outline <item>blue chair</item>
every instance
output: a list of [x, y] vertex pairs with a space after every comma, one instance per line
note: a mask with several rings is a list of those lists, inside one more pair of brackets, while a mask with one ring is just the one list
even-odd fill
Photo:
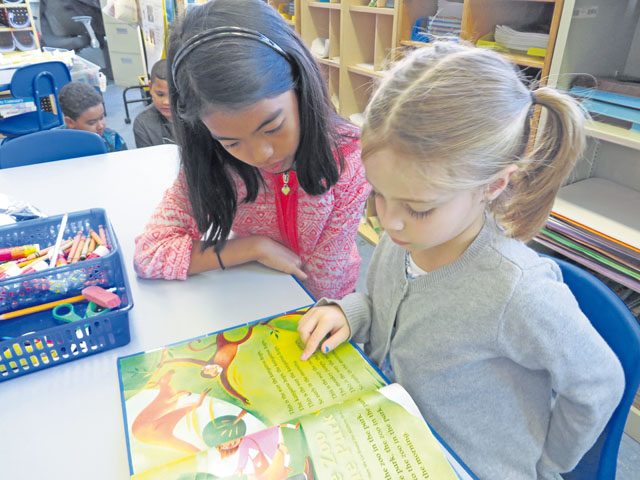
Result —
[[36, 111], [13, 116], [0, 120], [0, 132], [8, 137], [15, 137], [53, 128], [64, 124], [64, 117], [58, 101], [58, 90], [71, 81], [70, 71], [64, 63], [56, 61], [28, 65], [17, 69], [13, 75], [9, 88], [13, 98], [32, 98], [36, 106]]
[[107, 153], [108, 149], [102, 137], [94, 133], [80, 130], [62, 129], [53, 129], [18, 137], [2, 144], [0, 148], [0, 169], [9, 168], [92, 155]]
[[573, 471], [562, 475], [567, 480], [615, 480], [619, 447], [627, 418], [637, 390], [640, 384], [640, 327], [637, 320], [620, 298], [603, 283], [590, 273], [566, 261], [551, 257], [560, 266], [564, 280], [576, 298], [582, 311], [617, 356], [623, 368], [625, 377], [625, 388], [623, 397], [596, 443], [584, 456]]

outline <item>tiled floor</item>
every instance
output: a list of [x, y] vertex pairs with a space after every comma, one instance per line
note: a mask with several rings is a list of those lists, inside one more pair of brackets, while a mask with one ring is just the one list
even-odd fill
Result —
[[[132, 124], [126, 124], [124, 120], [125, 116], [124, 105], [122, 99], [122, 88], [110, 84], [104, 96], [107, 115], [107, 125], [121, 134], [130, 148], [135, 148], [135, 144], [132, 129]], [[640, 476], [640, 444], [624, 434], [618, 458], [618, 467], [617, 480], [637, 480]], [[358, 245], [363, 261], [360, 277], [358, 284], [358, 290], [365, 290], [365, 273], [374, 248], [358, 237]], [[139, 103], [130, 105], [130, 113], [132, 121], [144, 107]]]

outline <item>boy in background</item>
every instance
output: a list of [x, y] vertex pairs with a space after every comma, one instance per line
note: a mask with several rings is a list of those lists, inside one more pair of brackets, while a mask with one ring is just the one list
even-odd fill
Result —
[[59, 93], [59, 100], [64, 116], [66, 128], [71, 129], [83, 130], [95, 133], [101, 136], [105, 142], [109, 151], [111, 152], [123, 150], [127, 150], [127, 146], [123, 138], [115, 131], [106, 127], [105, 114], [102, 95], [94, 88], [87, 84], [79, 82], [71, 82], [64, 86]]
[[167, 79], [167, 64], [166, 60], [160, 60], [154, 64], [150, 76], [150, 92], [152, 99], [152, 104], [150, 105], [135, 118], [133, 126], [134, 136], [137, 148], [139, 148], [170, 143], [175, 143], [173, 135], [171, 119], [171, 112], [169, 98], [169, 91]]

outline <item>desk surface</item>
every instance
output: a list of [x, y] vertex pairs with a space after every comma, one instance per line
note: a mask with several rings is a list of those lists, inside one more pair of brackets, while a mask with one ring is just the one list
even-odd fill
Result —
[[291, 277], [253, 264], [227, 270], [209, 272], [195, 276], [186, 281], [153, 281], [137, 279], [132, 268], [134, 241], [175, 176], [178, 168], [176, 146], [168, 145], [4, 170], [0, 170], [0, 192], [28, 202], [50, 215], [96, 207], [105, 208], [121, 244], [131, 286], [134, 306], [130, 313], [131, 343], [126, 346], [0, 383], [0, 478], [15, 480], [45, 478], [49, 480], [86, 478], [116, 480], [128, 478], [127, 452], [122, 417], [116, 362], [116, 357], [161, 346], [309, 304], [310, 298]]

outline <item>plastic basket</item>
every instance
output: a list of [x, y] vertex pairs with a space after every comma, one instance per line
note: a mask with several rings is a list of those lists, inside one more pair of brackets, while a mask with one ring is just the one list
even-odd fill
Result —
[[74, 81], [85, 83], [97, 89], [101, 89], [100, 70], [100, 66], [96, 65], [89, 61], [79, 56], [75, 56], [73, 60], [73, 64], [70, 70], [70, 74], [73, 82]]
[[[50, 310], [35, 313], [7, 320], [0, 320], [0, 382], [127, 344], [130, 340], [128, 313], [133, 304], [119, 244], [104, 210], [98, 209], [69, 213], [64, 238], [72, 237], [77, 231], [97, 230], [100, 224], [105, 227], [111, 251], [106, 256], [29, 274], [0, 280], [0, 313], [7, 313], [15, 310], [79, 295], [84, 287], [94, 285], [105, 288], [114, 287], [122, 302], [119, 308], [103, 314], [71, 323], [60, 323], [54, 319]], [[62, 216], [55, 216], [42, 219], [31, 220], [0, 228], [0, 243], [3, 247], [37, 243], [46, 246], [54, 243]], [[84, 316], [85, 303], [75, 303], [74, 307], [80, 316]]]

